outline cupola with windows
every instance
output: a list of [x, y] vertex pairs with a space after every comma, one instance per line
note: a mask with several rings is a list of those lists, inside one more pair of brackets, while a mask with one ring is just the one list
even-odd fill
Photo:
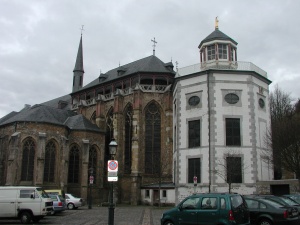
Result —
[[233, 69], [237, 68], [237, 45], [238, 43], [219, 30], [218, 23], [218, 19], [216, 16], [215, 23], [215, 30], [203, 40], [201, 42], [198, 47], [200, 50], [200, 59], [201, 69], [208, 69], [213, 68], [220, 69], [224, 68], [225, 69]]

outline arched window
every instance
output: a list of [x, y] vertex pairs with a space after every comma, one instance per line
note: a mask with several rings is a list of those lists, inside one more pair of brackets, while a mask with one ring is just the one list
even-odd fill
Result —
[[55, 141], [49, 141], [46, 146], [45, 152], [45, 156], [44, 173], [44, 182], [54, 182], [55, 165], [56, 157], [56, 146], [54, 142]]
[[156, 104], [153, 102], [148, 105], [148, 106], [145, 111], [145, 173], [152, 174], [159, 173], [160, 171], [160, 164], [161, 142], [161, 115], [159, 109]]
[[125, 142], [124, 161], [124, 173], [126, 174], [130, 174], [131, 172], [132, 154], [132, 120], [133, 110], [132, 105], [128, 105], [126, 108], [124, 117], [125, 117]]
[[68, 178], [68, 182], [71, 183], [78, 183], [79, 179], [79, 151], [78, 146], [74, 145], [71, 149], [69, 153], [69, 165]]
[[[91, 167], [93, 169], [94, 183], [96, 183], [96, 178], [95, 174], [96, 176], [97, 166], [97, 149], [93, 146], [92, 146], [89, 151], [89, 155], [88, 172], [88, 178], [90, 175], [90, 171]], [[89, 179], [88, 182], [89, 184]]]
[[35, 145], [34, 141], [30, 138], [28, 138], [24, 143], [23, 147], [22, 164], [21, 181], [33, 181], [34, 162], [35, 152]]

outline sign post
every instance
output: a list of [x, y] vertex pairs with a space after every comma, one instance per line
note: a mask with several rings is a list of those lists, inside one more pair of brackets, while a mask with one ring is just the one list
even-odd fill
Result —
[[118, 161], [116, 160], [108, 160], [108, 181], [110, 182], [114, 182], [118, 181]]
[[94, 178], [93, 174], [92, 176], [91, 174], [89, 178], [90, 184], [93, 184]]
[[194, 187], [194, 194], [196, 194], [197, 178], [197, 176], [195, 176], [193, 177]]

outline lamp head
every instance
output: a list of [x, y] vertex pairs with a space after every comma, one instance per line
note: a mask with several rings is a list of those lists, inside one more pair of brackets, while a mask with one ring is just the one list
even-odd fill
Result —
[[118, 144], [116, 142], [114, 138], [112, 138], [111, 142], [109, 144], [109, 151], [110, 155], [116, 155], [117, 149]]

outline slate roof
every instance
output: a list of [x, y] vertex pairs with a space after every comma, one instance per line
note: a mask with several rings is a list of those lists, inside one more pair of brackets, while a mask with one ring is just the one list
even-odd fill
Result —
[[70, 128], [72, 130], [83, 130], [94, 131], [99, 132], [100, 130], [97, 125], [96, 125], [92, 123], [82, 115], [80, 114], [75, 116], [74, 116], [67, 119], [64, 124]]
[[238, 43], [228, 36], [222, 32], [218, 29], [215, 29], [213, 32], [204, 39], [201, 42], [198, 47], [199, 48], [201, 47], [203, 43], [209, 42], [215, 40], [227, 40], [232, 42], [237, 45]]
[[78, 91], [78, 92], [92, 87], [102, 83], [105, 83], [116, 79], [134, 74], [140, 72], [145, 72], [166, 73], [175, 73], [172, 68], [173, 68], [173, 66], [172, 62], [166, 63], [162, 62], [160, 59], [153, 55], [149, 56], [141, 59], [116, 68], [111, 70], [104, 74], [100, 74], [100, 76], [96, 79], [85, 86], [79, 90]]
[[17, 114], [18, 114], [18, 112], [12, 111], [12, 112], [1, 118], [0, 119], [0, 124], [9, 119]]
[[71, 110], [71, 106], [72, 100], [71, 95], [67, 94], [69, 95], [65, 95], [48, 101], [40, 104], [43, 105], [44, 105], [56, 108], [58, 107], [58, 103], [61, 101], [66, 102], [67, 104], [63, 109], [67, 110]]
[[42, 104], [38, 104], [31, 107], [26, 108], [17, 113], [16, 112], [9, 114], [1, 119], [0, 126], [6, 125], [11, 123], [20, 122], [28, 122], [43, 123], [47, 123], [57, 125], [66, 126], [72, 130], [81, 130], [98, 132], [102, 131], [95, 125], [88, 120], [82, 115], [78, 115], [74, 112], [69, 110], [60, 109]]

